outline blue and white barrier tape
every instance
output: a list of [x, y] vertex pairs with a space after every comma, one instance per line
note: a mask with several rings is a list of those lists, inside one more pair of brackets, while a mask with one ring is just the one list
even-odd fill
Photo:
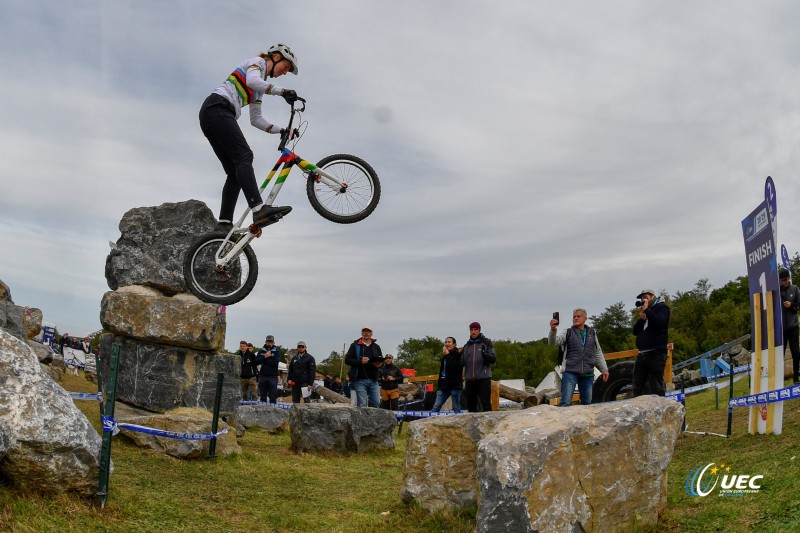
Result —
[[[403, 417], [410, 416], [420, 418], [426, 418], [430, 417], [458, 414], [453, 411], [442, 411], [438, 412], [428, 411], [393, 411], [395, 418], [399, 420], [405, 418]], [[467, 411], [462, 411], [465, 413]]]
[[74, 392], [70, 392], [71, 398], [74, 400], [102, 400], [100, 393], [88, 393]]
[[729, 399], [729, 407], [743, 407], [773, 403], [800, 398], [800, 385], [795, 385], [783, 388], [776, 390], [735, 398]]
[[262, 405], [275, 407], [283, 409], [290, 409], [293, 405], [292, 403], [278, 402], [275, 403], [259, 401], [240, 401], [238, 405]]
[[167, 438], [183, 440], [210, 440], [228, 433], [228, 429], [224, 429], [216, 433], [194, 433], [169, 431], [132, 424], [120, 423], [109, 417], [101, 415], [104, 432], [110, 432], [114, 435], [118, 434], [120, 429], [125, 429]]

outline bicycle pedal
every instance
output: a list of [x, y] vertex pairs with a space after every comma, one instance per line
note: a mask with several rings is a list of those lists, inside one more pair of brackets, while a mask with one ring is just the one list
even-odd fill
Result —
[[255, 238], [259, 238], [262, 234], [263, 233], [262, 228], [254, 224], [253, 224], [249, 226], [249, 231], [257, 237]]

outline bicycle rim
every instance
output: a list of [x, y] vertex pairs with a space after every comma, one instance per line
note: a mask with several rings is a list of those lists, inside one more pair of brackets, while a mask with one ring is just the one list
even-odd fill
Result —
[[234, 245], [223, 236], [211, 236], [192, 247], [187, 255], [184, 274], [190, 290], [200, 299], [206, 302], [228, 305], [238, 302], [250, 293], [254, 286], [257, 275], [257, 262], [254, 253], [250, 247], [246, 246], [239, 255], [224, 266], [217, 266], [215, 259], [216, 253], [224, 242], [226, 247], [223, 251], [230, 249]]
[[309, 199], [314, 209], [326, 219], [339, 223], [350, 223], [362, 220], [372, 213], [377, 205], [380, 197], [380, 184], [373, 168], [360, 158], [346, 154], [339, 154], [324, 158], [316, 165], [329, 173], [335, 175], [338, 179], [348, 185], [344, 191], [338, 188], [333, 188], [321, 181], [309, 179], [307, 191]]

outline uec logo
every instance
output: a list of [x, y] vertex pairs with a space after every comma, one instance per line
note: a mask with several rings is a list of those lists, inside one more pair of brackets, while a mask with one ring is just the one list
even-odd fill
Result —
[[732, 468], [723, 464], [717, 468], [713, 462], [690, 472], [686, 479], [685, 491], [689, 496], [707, 497], [716, 487], [720, 482], [720, 494], [733, 494], [742, 495], [746, 493], [758, 493], [761, 486], [757, 481], [763, 479], [764, 475], [755, 475], [757, 476], [729, 474]]

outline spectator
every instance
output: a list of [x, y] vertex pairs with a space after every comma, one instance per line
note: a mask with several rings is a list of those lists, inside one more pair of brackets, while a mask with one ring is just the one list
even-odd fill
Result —
[[[301, 403], [301, 399], [306, 398], [305, 403], [309, 403], [309, 397], [312, 390], [316, 376], [316, 368], [315, 359], [307, 351], [307, 347], [305, 341], [298, 341], [297, 346], [297, 352], [289, 363], [288, 372], [288, 377], [292, 390], [292, 399], [293, 403]], [[307, 388], [304, 394], [303, 388]]]
[[351, 383], [351, 387], [355, 390], [357, 399], [357, 407], [380, 407], [380, 395], [378, 382], [379, 368], [382, 364], [383, 358], [381, 348], [372, 337], [373, 332], [371, 326], [365, 324], [362, 328], [362, 336], [351, 344], [345, 358], [345, 363], [351, 367], [348, 373]]
[[562, 347], [563, 359], [560, 363], [562, 375], [561, 380], [561, 399], [559, 405], [563, 407], [571, 405], [576, 383], [579, 390], [581, 405], [589, 405], [592, 401], [592, 393], [594, 381], [594, 371], [595, 365], [601, 371], [603, 381], [607, 381], [609, 376], [608, 370], [596, 332], [593, 328], [586, 326], [587, 314], [585, 309], [578, 308], [573, 311], [573, 325], [565, 331], [564, 335], [556, 336], [558, 321], [553, 318], [550, 322], [550, 332], [548, 338], [548, 344]]
[[383, 364], [380, 368], [381, 408], [388, 409], [395, 411], [399, 410], [399, 385], [403, 383], [404, 377], [399, 367], [393, 364], [393, 354], [387, 354], [384, 359]]
[[69, 337], [68, 333], [64, 333], [59, 339], [58, 342], [59, 351], [63, 356], [64, 350], [64, 346], [69, 347]]
[[[336, 377], [330, 387], [330, 391], [331, 390], [341, 395], [344, 395], [344, 390], [342, 382], [340, 377]], [[348, 393], [349, 391], [349, 386], [348, 388]], [[349, 393], [347, 396], [349, 397]]]
[[636, 345], [638, 352], [635, 362], [633, 377], [633, 391], [635, 397], [645, 394], [655, 394], [659, 396], [665, 396], [666, 386], [664, 379], [664, 370], [666, 364], [670, 310], [661, 297], [656, 297], [653, 289], [643, 289], [637, 297], [640, 301], [639, 312], [639, 318], [633, 327], [633, 333], [636, 337]]
[[793, 378], [793, 383], [796, 384], [800, 383], [799, 375], [800, 373], [800, 341], [798, 336], [800, 332], [797, 313], [800, 308], [800, 293], [797, 286], [791, 283], [790, 274], [789, 270], [782, 267], [779, 274], [780, 286], [780, 293], [782, 305], [783, 318], [783, 341], [790, 349], [792, 358]]
[[240, 358], [240, 378], [241, 396], [243, 401], [255, 400], [257, 395], [256, 384], [256, 376], [257, 370], [255, 356], [245, 340], [240, 341], [239, 349], [236, 353]]
[[92, 348], [88, 337], [87, 335], [81, 343], [81, 348], [85, 353], [86, 354], [91, 354], [92, 352]]
[[258, 374], [258, 390], [260, 400], [264, 402], [276, 403], [278, 396], [278, 383], [280, 356], [280, 352], [275, 344], [273, 335], [267, 335], [263, 347], [259, 350], [255, 360], [256, 364], [260, 366]]
[[481, 333], [481, 325], [477, 322], [473, 322], [469, 325], [470, 337], [462, 350], [462, 359], [465, 371], [465, 386], [464, 393], [466, 397], [467, 407], [470, 412], [491, 411], [491, 380], [492, 374], [491, 365], [495, 363], [496, 357], [492, 342]]
[[325, 374], [324, 377], [323, 382], [323, 386], [326, 388], [331, 389], [331, 385], [333, 381], [333, 377], [329, 374]]
[[80, 340], [76, 337], [72, 337], [70, 343], [70, 348], [76, 349], [77, 350], [81, 350], [82, 346]]
[[456, 340], [452, 337], [447, 337], [444, 342], [443, 353], [440, 364], [437, 395], [435, 401], [432, 411], [439, 412], [448, 398], [452, 398], [452, 408], [455, 413], [461, 413], [461, 395], [463, 387], [463, 367], [461, 354], [458, 350]]
[[351, 391], [351, 385], [350, 381], [349, 376], [345, 376], [345, 381], [343, 385], [343, 395], [353, 400], [353, 398], [350, 393], [355, 391]]

